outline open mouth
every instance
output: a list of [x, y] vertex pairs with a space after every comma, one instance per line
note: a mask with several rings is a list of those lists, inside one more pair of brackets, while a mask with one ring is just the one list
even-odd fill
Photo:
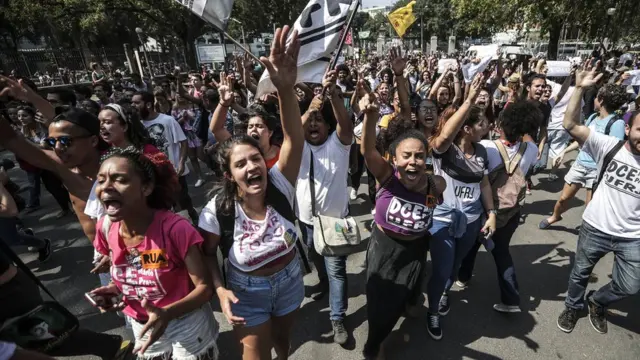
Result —
[[258, 174], [253, 174], [255, 175], [251, 175], [247, 178], [247, 182], [249, 186], [260, 186], [262, 182], [262, 176]]
[[257, 140], [261, 139], [260, 138], [259, 134], [255, 133], [251, 133], [250, 135], [253, 139]]
[[413, 169], [408, 169], [404, 172], [406, 172], [407, 178], [408, 180], [413, 181], [417, 180], [419, 176], [419, 172], [417, 170]]
[[318, 139], [320, 135], [321, 134], [317, 131], [313, 130], [312, 129], [309, 133], [310, 138], [314, 140]]
[[121, 210], [122, 206], [121, 202], [116, 200], [103, 198], [102, 201], [106, 214], [110, 216], [114, 216], [118, 214]]

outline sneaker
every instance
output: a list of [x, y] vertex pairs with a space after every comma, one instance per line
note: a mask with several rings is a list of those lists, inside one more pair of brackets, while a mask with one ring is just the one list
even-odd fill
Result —
[[51, 248], [51, 241], [46, 238], [44, 239], [45, 245], [43, 248], [39, 250], [38, 260], [42, 263], [46, 262], [50, 258], [52, 253]]
[[333, 339], [336, 344], [342, 345], [346, 344], [346, 343], [348, 339], [348, 334], [346, 329], [342, 320], [332, 320], [333, 335]]
[[[24, 234], [32, 236], [35, 236], [34, 233], [33, 229], [29, 228], [25, 228], [21, 230]], [[32, 246], [28, 246], [27, 250], [33, 253], [38, 252], [38, 250], [37, 248]]]
[[440, 340], [442, 337], [442, 331], [439, 320], [440, 320], [440, 316], [439, 314], [435, 314], [429, 313], [428, 315], [428, 319], [427, 328], [429, 335], [435, 340]]
[[461, 289], [466, 289], [468, 286], [468, 282], [463, 282], [459, 280], [458, 279], [455, 283], [456, 286]]
[[589, 319], [593, 328], [599, 333], [603, 334], [607, 333], [608, 329], [606, 316], [607, 312], [605, 307], [601, 306], [590, 299], [590, 296], [587, 296], [587, 300], [589, 313]]
[[352, 200], [352, 201], [357, 199], [357, 193], [355, 189], [351, 189], [350, 194], [350, 200]]
[[548, 177], [548, 180], [553, 182], [557, 180], [558, 180], [559, 177], [554, 173], [550, 173]]
[[499, 312], [506, 313], [517, 313], [521, 312], [521, 309], [516, 305], [507, 305], [500, 303], [493, 305], [493, 309]]
[[71, 213], [72, 212], [68, 209], [66, 210], [62, 210], [55, 215], [55, 219], [61, 219], [65, 217]]
[[195, 184], [195, 187], [202, 187], [200, 186], [204, 185], [204, 180], [202, 179], [198, 179]]
[[565, 308], [558, 318], [557, 323], [558, 328], [564, 332], [569, 333], [573, 330], [577, 322], [578, 318], [578, 314], [577, 310], [569, 308]]
[[438, 310], [439, 315], [444, 316], [448, 314], [450, 310], [450, 305], [448, 299], [448, 295], [444, 293], [441, 297], [439, 304], [439, 312]]

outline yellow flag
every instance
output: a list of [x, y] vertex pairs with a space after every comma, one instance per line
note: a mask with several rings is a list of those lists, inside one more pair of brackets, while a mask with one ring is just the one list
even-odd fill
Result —
[[388, 19], [398, 35], [398, 36], [402, 38], [407, 30], [416, 20], [416, 18], [413, 12], [413, 7], [416, 2], [415, 0], [410, 2], [405, 6], [397, 9], [393, 12], [388, 15]]

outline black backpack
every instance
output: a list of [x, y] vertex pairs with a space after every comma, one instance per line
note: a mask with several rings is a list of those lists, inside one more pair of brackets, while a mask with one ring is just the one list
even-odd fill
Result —
[[[221, 211], [221, 197], [216, 197], [215, 204], [216, 210], [216, 216], [220, 229], [220, 241], [219, 246], [223, 256], [223, 259], [227, 259], [234, 242], [234, 234], [236, 217], [235, 210], [235, 206], [228, 212]], [[270, 181], [267, 182], [266, 196], [265, 200], [266, 204], [270, 206], [284, 218], [294, 224], [297, 219], [295, 213], [286, 196]], [[296, 244], [306, 272], [310, 274], [311, 270], [301, 241], [297, 241]], [[223, 276], [226, 282], [225, 268], [223, 265]]]

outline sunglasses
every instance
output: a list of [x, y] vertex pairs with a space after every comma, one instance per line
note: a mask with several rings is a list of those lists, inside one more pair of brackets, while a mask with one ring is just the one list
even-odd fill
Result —
[[44, 139], [44, 142], [48, 145], [53, 148], [56, 147], [57, 143], [60, 143], [63, 147], [67, 148], [71, 146], [72, 146], [73, 140], [77, 139], [86, 138], [93, 136], [94, 135], [86, 135], [84, 136], [61, 136], [57, 138], [53, 137], [49, 137]]

